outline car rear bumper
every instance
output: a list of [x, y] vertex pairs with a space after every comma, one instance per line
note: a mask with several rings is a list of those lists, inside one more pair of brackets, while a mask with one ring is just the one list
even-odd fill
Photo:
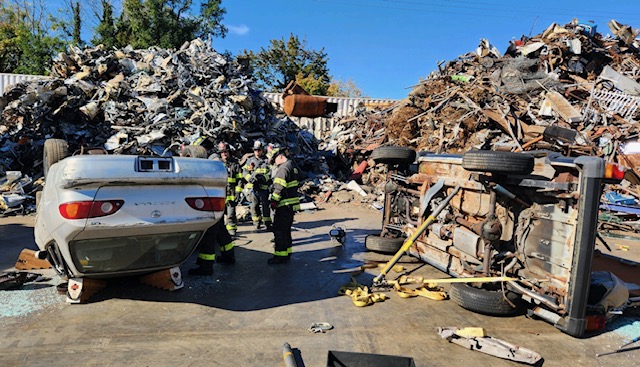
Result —
[[[48, 244], [55, 244], [70, 274], [74, 277], [91, 277], [102, 278], [124, 276], [152, 272], [180, 265], [196, 248], [205, 231], [222, 216], [217, 214], [215, 218], [195, 218], [181, 222], [167, 223], [158, 223], [142, 225], [138, 222], [134, 225], [106, 226], [81, 226], [71, 221], [59, 227], [52, 233]], [[125, 270], [107, 271], [94, 270], [88, 271], [82, 269], [82, 264], [86, 259], [80, 258], [78, 252], [73, 249], [73, 244], [95, 240], [127, 237], [160, 236], [167, 234], [188, 233], [198, 233], [198, 238], [189, 244], [189, 248], [182, 252], [183, 256], [170, 263], [159, 264], [156, 266], [148, 264], [140, 268], [129, 268]]]

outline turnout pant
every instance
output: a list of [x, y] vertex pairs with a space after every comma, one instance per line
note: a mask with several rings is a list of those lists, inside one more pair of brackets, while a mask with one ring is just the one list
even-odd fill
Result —
[[249, 200], [251, 201], [250, 208], [252, 219], [253, 225], [258, 226], [261, 222], [268, 226], [271, 226], [272, 221], [270, 214], [270, 209], [269, 194], [268, 190], [255, 190], [255, 189], [251, 191]]
[[236, 207], [236, 203], [234, 202], [232, 203], [230, 202], [225, 204], [225, 219], [226, 229], [231, 232], [233, 232], [237, 231], [237, 224]]
[[213, 263], [216, 259], [216, 246], [219, 246], [220, 256], [222, 258], [234, 257], [234, 243], [232, 238], [226, 228], [223, 220], [220, 220], [206, 231], [199, 244], [199, 253], [197, 261], [197, 264]]
[[289, 206], [283, 206], [275, 209], [273, 225], [273, 230], [275, 242], [275, 247], [274, 256], [290, 256], [292, 252], [292, 239], [291, 232], [294, 216], [294, 210]]

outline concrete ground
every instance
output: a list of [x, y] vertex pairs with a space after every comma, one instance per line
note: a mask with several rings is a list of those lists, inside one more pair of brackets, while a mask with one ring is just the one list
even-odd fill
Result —
[[[547, 323], [520, 315], [506, 318], [483, 316], [464, 310], [449, 300], [435, 301], [424, 298], [403, 299], [391, 292], [387, 301], [362, 308], [354, 307], [349, 297], [337, 295], [340, 287], [350, 281], [350, 274], [367, 260], [386, 261], [389, 257], [365, 252], [364, 237], [377, 231], [381, 222], [381, 212], [353, 205], [328, 208], [296, 215], [293, 259], [290, 265], [267, 266], [266, 261], [272, 251], [268, 233], [254, 233], [250, 225], [241, 226], [236, 252], [238, 263], [232, 266], [215, 265], [214, 277], [191, 277], [185, 274], [195, 261], [194, 255], [182, 267], [186, 287], [173, 293], [139, 284], [136, 279], [111, 280], [106, 288], [81, 305], [66, 304], [54, 287], [62, 280], [54, 276], [49, 282], [27, 285], [20, 290], [0, 291], [0, 366], [172, 366], [283, 366], [282, 345], [287, 341], [293, 348], [300, 366], [313, 367], [326, 366], [329, 350], [393, 355], [413, 358], [417, 367], [459, 366], [515, 366], [520, 364], [469, 350], [442, 340], [434, 330], [440, 326], [480, 326], [491, 336], [534, 350], [544, 357], [543, 366], [638, 366], [639, 350], [596, 358], [594, 354], [613, 350], [638, 335], [631, 334], [640, 324], [637, 310], [618, 318], [604, 333], [582, 339], [567, 336]], [[32, 231], [33, 217], [0, 218], [0, 270], [11, 270], [22, 248], [35, 248]], [[405, 256], [400, 262], [410, 274], [431, 277], [446, 277], [443, 273]], [[331, 241], [328, 233], [333, 225], [346, 229], [347, 240], [343, 247]], [[307, 330], [314, 322], [329, 322], [334, 328], [324, 333], [313, 333]], [[370, 269], [355, 277], [361, 284], [370, 284], [378, 270]]]

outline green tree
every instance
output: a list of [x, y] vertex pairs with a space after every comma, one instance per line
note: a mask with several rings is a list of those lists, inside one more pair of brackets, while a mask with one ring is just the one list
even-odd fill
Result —
[[249, 59], [259, 86], [268, 92], [281, 92], [289, 82], [298, 80], [304, 85], [300, 85], [313, 90], [307, 90], [313, 94], [326, 94], [331, 80], [327, 66], [328, 59], [324, 49], [317, 50], [307, 49], [306, 39], [301, 40], [296, 36], [290, 33], [289, 40], [279, 39], [271, 40], [268, 48], [263, 48], [258, 52], [244, 50], [240, 57]]
[[221, 6], [221, 0], [208, 0], [201, 2], [201, 16], [200, 18], [202, 22], [200, 25], [200, 37], [209, 35], [222, 38], [226, 37], [228, 30], [222, 23], [223, 18], [227, 11]]
[[103, 44], [106, 48], [111, 48], [117, 45], [116, 32], [113, 6], [109, 0], [101, 0], [99, 9], [94, 14], [98, 21], [98, 24], [95, 29], [93, 38], [90, 41], [95, 45]]
[[81, 10], [79, 1], [73, 5], [72, 12], [73, 10], [73, 25], [72, 40], [74, 44], [79, 45], [83, 44], [81, 37], [82, 22], [81, 17], [80, 10]]
[[69, 42], [74, 45], [81, 46], [85, 44], [81, 37], [83, 20], [82, 22], [81, 6], [79, 0], [65, 0], [62, 6], [59, 10], [60, 17], [48, 16], [52, 24], [51, 30], [60, 33], [60, 38]]
[[153, 46], [159, 46], [163, 48], [179, 48], [182, 44], [195, 38], [218, 37], [224, 37], [228, 29], [221, 23], [226, 10], [221, 7], [221, 0], [201, 1], [200, 14], [191, 16], [192, 0], [125, 0], [123, 4], [123, 11], [115, 25], [116, 35], [116, 44], [121, 47], [129, 44], [135, 48], [147, 48]]
[[345, 81], [333, 79], [330, 84], [327, 93], [328, 96], [342, 97], [359, 98], [365, 98], [367, 97], [358, 86], [352, 79]]
[[0, 34], [4, 37], [0, 41], [1, 48], [0, 61], [2, 65], [2, 72], [33, 74], [48, 74], [52, 61], [52, 56], [63, 49], [64, 45], [61, 38], [50, 34], [52, 30], [51, 18], [42, 0], [35, 0], [31, 2], [24, 0], [0, 1], [0, 20], [3, 24], [0, 28]]
[[14, 12], [8, 12], [3, 6], [0, 10], [0, 72], [9, 73], [13, 72], [17, 68], [22, 53], [19, 46], [18, 35], [19, 31], [16, 25], [16, 18]]

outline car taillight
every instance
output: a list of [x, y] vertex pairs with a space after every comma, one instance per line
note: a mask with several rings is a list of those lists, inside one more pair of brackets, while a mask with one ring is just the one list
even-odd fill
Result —
[[62, 216], [67, 219], [82, 219], [100, 217], [110, 215], [118, 211], [125, 202], [122, 200], [109, 200], [107, 201], [83, 201], [64, 203], [59, 206], [59, 211]]
[[607, 320], [606, 315], [587, 315], [586, 318], [586, 322], [585, 331], [589, 332], [592, 331], [597, 331], [605, 329]]
[[625, 174], [625, 170], [624, 167], [618, 164], [614, 163], [607, 163], [605, 167], [605, 173], [604, 177], [607, 178], [612, 179], [621, 180], [623, 179]]
[[187, 198], [185, 199], [188, 205], [192, 208], [201, 211], [223, 211], [225, 206], [225, 198], [217, 197], [200, 197], [196, 198]]

